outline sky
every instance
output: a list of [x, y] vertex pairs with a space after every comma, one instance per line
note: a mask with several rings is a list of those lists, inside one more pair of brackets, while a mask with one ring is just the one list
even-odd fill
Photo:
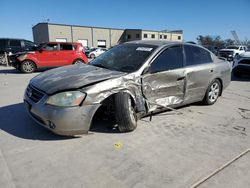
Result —
[[83, 0], [74, 0], [68, 1], [60, 0], [0, 0], [0, 37], [7, 37], [24, 38], [29, 40], [33, 40], [32, 30], [32, 26], [40, 22], [45, 22], [48, 18], [50, 23], [57, 23], [62, 24], [119, 28], [126, 29], [171, 30], [183, 30], [184, 41], [196, 41], [197, 35], [210, 35], [215, 36], [219, 35], [223, 39], [232, 38], [231, 31], [235, 30], [241, 40], [250, 39], [250, 0], [160, 0], [91, 0], [87, 1]]

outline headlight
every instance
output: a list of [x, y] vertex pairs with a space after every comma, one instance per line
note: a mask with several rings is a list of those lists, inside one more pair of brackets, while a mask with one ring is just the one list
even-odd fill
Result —
[[79, 106], [85, 98], [86, 96], [86, 94], [79, 91], [66, 91], [68, 92], [64, 92], [56, 94], [50, 97], [46, 103], [47, 104], [62, 107], [68, 107]]

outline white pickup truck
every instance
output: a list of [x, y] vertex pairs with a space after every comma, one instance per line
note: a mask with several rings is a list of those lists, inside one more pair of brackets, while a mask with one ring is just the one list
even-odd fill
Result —
[[225, 58], [229, 61], [233, 61], [234, 57], [246, 51], [247, 51], [247, 47], [242, 45], [233, 45], [229, 46], [224, 49], [219, 50], [218, 56], [221, 57]]

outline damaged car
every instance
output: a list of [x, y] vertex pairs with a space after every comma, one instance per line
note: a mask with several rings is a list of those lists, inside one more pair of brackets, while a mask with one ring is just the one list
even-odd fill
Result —
[[152, 41], [135, 41], [122, 44], [115, 47], [104, 53], [92, 61], [88, 65], [82, 64], [58, 68], [44, 72], [33, 78], [30, 82], [24, 94], [24, 102], [28, 112], [36, 122], [57, 134], [64, 135], [76, 135], [87, 133], [90, 129], [93, 118], [99, 109], [103, 108], [107, 114], [114, 114], [117, 125], [120, 132], [128, 132], [136, 129], [138, 120], [146, 115], [159, 111], [173, 108], [191, 103], [201, 101], [205, 104], [210, 105], [214, 104], [223, 91], [229, 84], [231, 80], [231, 66], [229, 62], [218, 58], [208, 50], [200, 46], [188, 43], [171, 42], [159, 41], [156, 40]]
[[250, 75], [250, 52], [245, 52], [235, 57], [233, 65], [233, 73], [235, 77], [241, 77], [243, 75]]

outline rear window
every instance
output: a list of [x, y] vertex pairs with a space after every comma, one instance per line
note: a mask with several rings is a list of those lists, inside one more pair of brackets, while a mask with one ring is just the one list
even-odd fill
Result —
[[60, 44], [60, 50], [74, 50], [73, 45], [69, 44]]
[[186, 66], [198, 65], [200, 64], [211, 63], [212, 61], [212, 59], [210, 53], [206, 50], [197, 46], [187, 45], [185, 45], [184, 50], [185, 48], [186, 62]]

